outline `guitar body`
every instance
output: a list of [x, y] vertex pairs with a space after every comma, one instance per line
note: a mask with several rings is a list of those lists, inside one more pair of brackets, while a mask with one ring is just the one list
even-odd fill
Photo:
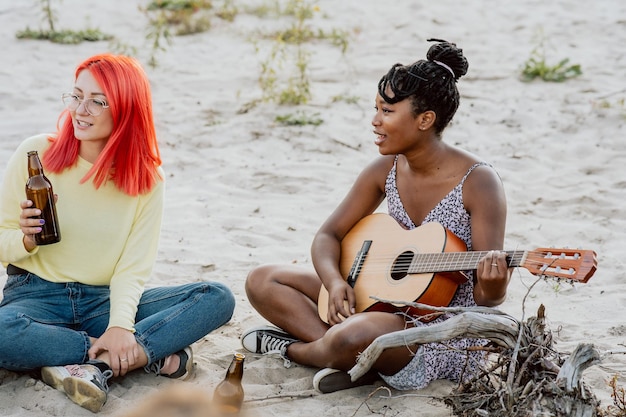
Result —
[[[356, 312], [370, 311], [403, 312], [412, 316], [422, 316], [432, 312], [402, 305], [394, 305], [377, 301], [370, 297], [399, 302], [417, 302], [437, 307], [449, 305], [459, 285], [468, 281], [463, 271], [474, 270], [488, 251], [478, 252], [468, 252], [464, 242], [437, 222], [427, 223], [411, 230], [404, 230], [389, 214], [377, 213], [365, 217], [353, 227], [341, 242], [340, 272], [346, 281], [353, 287], [356, 298]], [[524, 267], [534, 275], [585, 283], [592, 277], [597, 268], [596, 252], [589, 250], [558, 248], [537, 248], [531, 251], [506, 251], [508, 267]], [[327, 322], [329, 294], [323, 285], [318, 296], [318, 314], [323, 321]]]
[[[418, 302], [434, 306], [447, 306], [451, 301], [459, 285], [467, 281], [466, 276], [460, 271], [431, 273], [405, 274], [406, 267], [412, 255], [422, 253], [463, 252], [468, 250], [463, 241], [440, 224], [435, 222], [425, 224], [411, 230], [404, 229], [389, 215], [382, 213], [375, 213], [364, 218], [354, 226], [341, 242], [340, 270], [343, 277], [347, 280], [365, 240], [372, 242], [358, 273], [354, 286], [356, 301], [356, 312], [370, 311], [405, 312], [413, 316], [427, 314], [432, 311], [423, 311], [410, 307], [377, 302], [371, 296], [387, 300]], [[321, 319], [327, 323], [329, 293], [323, 285], [318, 298], [318, 312]]]

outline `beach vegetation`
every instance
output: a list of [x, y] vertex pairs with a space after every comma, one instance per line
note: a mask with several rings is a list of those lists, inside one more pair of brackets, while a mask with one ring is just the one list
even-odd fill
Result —
[[603, 112], [616, 109], [622, 116], [626, 117], [626, 98], [624, 94], [626, 93], [626, 89], [618, 91], [604, 95], [592, 101], [592, 107], [596, 110]]
[[147, 6], [140, 8], [148, 18], [148, 27], [146, 38], [150, 43], [151, 54], [148, 63], [155, 68], [158, 64], [156, 56], [160, 51], [165, 51], [172, 42], [174, 36], [183, 36], [206, 32], [211, 29], [213, 16], [228, 21], [234, 21], [239, 9], [235, 6], [234, 0], [223, 0], [217, 8], [212, 0], [154, 0], [149, 2]]
[[300, 111], [295, 114], [291, 114], [281, 115], [276, 116], [275, 121], [283, 125], [288, 126], [299, 126], [310, 125], [317, 126], [323, 123], [323, 119], [319, 118], [319, 112], [311, 115]]
[[208, 13], [213, 7], [212, 1], [206, 0], [152, 0], [146, 7], [142, 9], [148, 16], [151, 26], [153, 25], [158, 28], [163, 28], [167, 27], [168, 31], [176, 35], [186, 35], [208, 31], [211, 26], [211, 19]]
[[91, 42], [114, 39], [112, 35], [106, 34], [95, 28], [89, 28], [81, 30], [70, 30], [66, 29], [60, 30], [55, 27], [58, 20], [57, 15], [52, 6], [52, 0], [38, 0], [39, 9], [42, 15], [42, 21], [48, 28], [41, 28], [36, 30], [29, 27], [16, 33], [17, 39], [47, 40], [55, 43], [64, 44], [77, 44], [87, 40]]
[[[262, 18], [271, 18], [276, 21], [283, 20], [289, 21], [287, 26], [283, 29], [258, 33], [253, 36], [257, 55], [266, 54], [260, 63], [259, 84], [262, 90], [263, 101], [272, 101], [282, 105], [297, 105], [306, 104], [311, 98], [310, 60], [311, 52], [307, 46], [310, 42], [319, 41], [330, 41], [332, 45], [339, 47], [344, 54], [348, 47], [348, 32], [335, 29], [328, 31], [314, 28], [310, 22], [320, 11], [319, 7], [306, 0], [288, 0], [284, 5], [275, 0], [252, 8], [248, 8], [247, 12]], [[272, 42], [268, 50], [263, 43], [264, 39]]]
[[612, 391], [611, 396], [613, 399], [613, 405], [608, 405], [605, 411], [605, 415], [611, 417], [626, 417], [626, 390], [622, 387], [618, 385], [618, 375], [614, 375], [608, 384]]
[[358, 104], [359, 100], [359, 96], [347, 95], [336, 95], [331, 98], [331, 102], [333, 103], [342, 102], [349, 104]]
[[546, 57], [546, 49], [547, 49], [545, 37], [539, 33], [537, 44], [531, 52], [529, 58], [525, 61], [524, 66], [521, 72], [521, 80], [527, 82], [533, 81], [538, 78], [548, 82], [562, 82], [582, 74], [582, 70], [580, 64], [570, 64], [570, 59], [566, 58], [562, 59], [555, 64], [548, 64]]

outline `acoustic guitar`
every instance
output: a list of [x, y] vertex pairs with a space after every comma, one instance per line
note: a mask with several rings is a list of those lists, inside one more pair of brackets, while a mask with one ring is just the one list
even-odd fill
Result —
[[[462, 240], [437, 222], [430, 222], [411, 230], [404, 229], [389, 214], [375, 213], [364, 218], [355, 225], [341, 242], [340, 272], [354, 289], [356, 298], [356, 312], [371, 311], [404, 312], [413, 316], [421, 316], [432, 312], [405, 306], [396, 306], [374, 300], [372, 296], [386, 300], [417, 302], [437, 307], [449, 305], [459, 285], [467, 282], [467, 276], [463, 271], [475, 270], [480, 259], [486, 255], [488, 251], [469, 251]], [[538, 248], [531, 251], [515, 250], [506, 252], [509, 267], [523, 267], [535, 275], [586, 283], [597, 270], [596, 252], [589, 250], [582, 250], [554, 248]], [[323, 285], [318, 298], [318, 314], [323, 321], [327, 323], [328, 305], [328, 293]]]

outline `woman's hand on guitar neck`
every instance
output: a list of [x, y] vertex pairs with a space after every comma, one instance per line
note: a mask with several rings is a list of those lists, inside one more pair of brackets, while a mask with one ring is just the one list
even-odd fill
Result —
[[477, 281], [474, 290], [474, 297], [477, 304], [483, 306], [496, 306], [501, 304], [505, 300], [507, 287], [510, 279], [512, 268], [508, 268], [506, 251], [489, 251], [479, 262], [477, 268]]

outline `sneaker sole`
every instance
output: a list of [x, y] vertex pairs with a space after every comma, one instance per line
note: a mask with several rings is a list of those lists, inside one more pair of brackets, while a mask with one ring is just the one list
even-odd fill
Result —
[[353, 382], [350, 376], [347, 372], [335, 370], [330, 368], [325, 368], [314, 375], [313, 383], [315, 390], [323, 394], [330, 393], [347, 389], [373, 384], [380, 379], [378, 375], [374, 373], [369, 373]]
[[68, 377], [63, 380], [63, 385], [66, 395], [74, 402], [80, 406], [95, 413], [101, 410], [107, 399], [107, 394], [103, 391], [93, 384], [83, 379], [76, 377]]
[[41, 370], [41, 377], [43, 381], [48, 385], [64, 393], [63, 381], [65, 377], [56, 372], [50, 367], [43, 367]]

